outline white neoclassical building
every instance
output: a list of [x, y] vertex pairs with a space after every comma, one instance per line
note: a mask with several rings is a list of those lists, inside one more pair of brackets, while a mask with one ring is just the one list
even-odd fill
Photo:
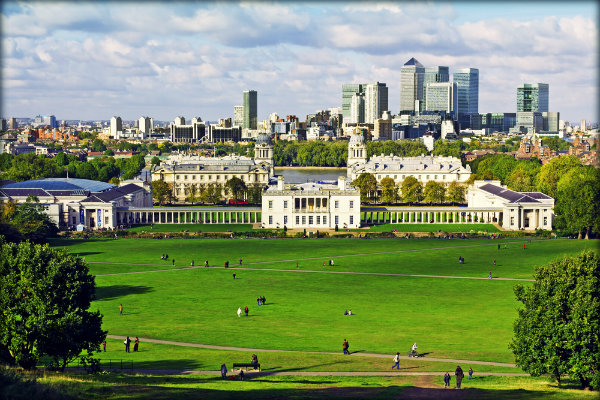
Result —
[[347, 175], [352, 181], [363, 173], [369, 173], [374, 175], [378, 182], [385, 178], [391, 178], [399, 185], [406, 177], [412, 176], [423, 184], [432, 181], [447, 183], [454, 181], [461, 183], [466, 182], [471, 174], [470, 166], [463, 167], [460, 159], [453, 157], [434, 156], [402, 157], [391, 155], [380, 155], [367, 158], [367, 147], [363, 137], [356, 134], [350, 138], [348, 150]]
[[266, 134], [262, 134], [257, 137], [255, 145], [255, 155], [253, 159], [245, 156], [231, 155], [216, 158], [184, 155], [180, 154], [174, 155], [153, 168], [151, 174], [153, 181], [162, 180], [172, 185], [174, 197], [180, 201], [184, 201], [186, 196], [186, 188], [195, 185], [198, 189], [198, 185], [217, 184], [224, 185], [229, 179], [236, 177], [242, 180], [246, 185], [259, 184], [265, 186], [269, 185], [269, 179], [274, 173], [273, 146], [270, 136]]
[[340, 177], [337, 184], [329, 184], [309, 183], [285, 185], [284, 178], [280, 176], [276, 185], [269, 186], [262, 196], [262, 227], [267, 228], [291, 228], [334, 229], [337, 225], [339, 229], [350, 228], [357, 228], [361, 227], [360, 214], [360, 194], [358, 189], [350, 185], [345, 177]]

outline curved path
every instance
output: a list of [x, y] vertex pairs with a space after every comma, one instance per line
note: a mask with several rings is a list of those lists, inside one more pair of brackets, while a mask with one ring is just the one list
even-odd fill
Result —
[[[374, 372], [370, 371], [354, 371], [350, 372], [334, 371], [316, 371], [312, 372], [304, 371], [248, 371], [245, 373], [254, 376], [269, 376], [273, 375], [286, 376], [438, 376], [442, 375], [446, 371], [434, 372], [411, 372], [397, 371], [393, 372], [387, 371]], [[142, 373], [160, 375], [216, 375], [220, 376], [221, 372], [212, 370], [158, 370], [132, 369], [131, 371], [137, 373]], [[526, 373], [512, 373], [490, 372], [477, 372], [475, 376], [531, 376]], [[232, 375], [232, 370], [228, 372]]]
[[[222, 350], [238, 351], [257, 352], [286, 352], [312, 354], [339, 355], [339, 352], [329, 352], [307, 351], [291, 350], [269, 349], [248, 348], [224, 346], [210, 345], [154, 339], [144, 338], [138, 338], [142, 341], [150, 343], [164, 344], [178, 346]], [[504, 367], [516, 367], [516, 364], [483, 361], [479, 361], [452, 359], [436, 358], [429, 357], [425, 358], [419, 358], [419, 361], [441, 362], [445, 362], [461, 364], [486, 365]], [[352, 353], [353, 356], [364, 357], [391, 358], [389, 354], [367, 353], [359, 352], [361, 353]], [[107, 338], [114, 339], [125, 340], [126, 336], [111, 335], [107, 335]], [[400, 356], [401, 359], [411, 359], [409, 356]]]

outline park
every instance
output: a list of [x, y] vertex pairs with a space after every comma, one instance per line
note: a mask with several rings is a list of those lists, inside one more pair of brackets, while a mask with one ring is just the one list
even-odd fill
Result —
[[[548, 377], [532, 378], [516, 366], [509, 344], [513, 336], [513, 326], [519, 306], [513, 290], [515, 284], [532, 285], [534, 268], [599, 246], [598, 240], [549, 239], [542, 237], [499, 238], [495, 236], [461, 239], [456, 234], [453, 239], [429, 238], [360, 239], [356, 238], [303, 239], [261, 238], [208, 239], [188, 238], [156, 239], [126, 238], [52, 239], [51, 245], [83, 258], [96, 278], [96, 297], [90, 308], [103, 314], [102, 329], [108, 331], [106, 352], [95, 353], [104, 369], [124, 366], [133, 372], [86, 379], [90, 397], [100, 396], [99, 385], [109, 386], [114, 394], [121, 387], [143, 386], [145, 396], [168, 393], [167, 398], [184, 398], [195, 392], [214, 398], [226, 398], [250, 389], [260, 397], [300, 396], [318, 398], [332, 397], [395, 396], [429, 388], [432, 392], [424, 395], [442, 397], [434, 391], [443, 390], [442, 374], [447, 371], [452, 374], [457, 365], [475, 370], [474, 379], [462, 383], [470, 398], [516, 398], [594, 398], [593, 392], [559, 388]], [[258, 355], [262, 373], [247, 372], [245, 381], [228, 381], [216, 375], [223, 362], [231, 372], [232, 363], [248, 363], [253, 352]], [[140, 337], [139, 352], [125, 353], [123, 339]], [[401, 353], [400, 371], [391, 371], [393, 354]], [[417, 341], [420, 358], [407, 357], [413, 343]], [[348, 339], [350, 356], [341, 354], [343, 340]], [[248, 316], [237, 317], [236, 310], [249, 307]], [[138, 398], [137, 388], [129, 390], [126, 398]], [[264, 295], [266, 304], [258, 305], [256, 298]], [[152, 375], [157, 371], [174, 375]]]

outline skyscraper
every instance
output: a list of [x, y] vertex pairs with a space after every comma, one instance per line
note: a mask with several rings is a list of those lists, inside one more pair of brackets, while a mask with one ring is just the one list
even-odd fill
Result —
[[479, 74], [479, 70], [474, 68], [464, 68], [462, 69], [457, 69], [453, 75], [453, 80], [457, 87], [457, 105], [456, 110], [459, 122], [462, 128], [470, 127], [470, 115], [478, 113]]
[[455, 111], [457, 102], [457, 86], [455, 82], [430, 82], [426, 87], [426, 105], [425, 109], [428, 111], [444, 111], [448, 114], [452, 113], [456, 119]]
[[424, 77], [424, 95], [423, 102], [426, 106], [427, 102], [427, 85], [431, 83], [449, 82], [449, 67], [445, 66], [439, 66], [435, 67], [426, 67]]
[[257, 93], [255, 90], [243, 91], [243, 122], [242, 129], [257, 129]]
[[350, 119], [351, 113], [351, 107], [352, 97], [357, 93], [363, 93], [365, 84], [342, 84], [342, 114], [346, 123]]
[[401, 69], [401, 88], [400, 111], [420, 111], [420, 105], [417, 109], [415, 105], [418, 100], [419, 104], [423, 99], [423, 88], [425, 69], [421, 63], [414, 58], [411, 58]]
[[110, 133], [113, 138], [118, 138], [121, 133], [123, 130], [122, 125], [122, 121], [121, 117], [115, 116], [113, 116], [110, 121]]
[[377, 119], [381, 118], [383, 112], [388, 110], [388, 89], [385, 83], [376, 82], [372, 82], [367, 84], [365, 88], [364, 113], [364, 122], [369, 123], [374, 123]]
[[544, 83], [530, 84], [523, 83], [517, 87], [517, 112], [548, 112], [549, 104], [549, 85]]
[[348, 119], [350, 123], [365, 123], [365, 117], [364, 113], [365, 109], [365, 97], [363, 93], [355, 93], [352, 97], [350, 107], [350, 115]]
[[242, 106], [234, 106], [234, 111], [233, 126], [239, 126], [239, 127], [243, 126], [244, 118], [244, 107]]

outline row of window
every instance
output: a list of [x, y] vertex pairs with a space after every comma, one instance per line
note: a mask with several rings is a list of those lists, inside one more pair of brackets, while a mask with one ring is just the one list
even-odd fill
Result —
[[[415, 177], [417, 179], [426, 180], [430, 180], [430, 177], [433, 176], [433, 180], [437, 181], [438, 179], [438, 175], [425, 175], [425, 178], [424, 176], [419, 174], [420, 175], [401, 175], [401, 180], [404, 180], [406, 177], [411, 176]], [[392, 176], [388, 175], [382, 175], [378, 174], [376, 177], [378, 181], [384, 178], [391, 178]], [[455, 174], [448, 175], [450, 174], [440, 174], [441, 180], [446, 180], [446, 177], [449, 176], [452, 178]], [[394, 181], [398, 179], [398, 175], [393, 175], [393, 176]]]
[[[179, 174], [175, 176], [175, 180], [183, 180], [185, 181], [190, 180], [194, 181], [197, 180], [197, 176], [199, 176], [198, 180], [202, 181], [205, 179], [204, 176], [207, 176], [206, 180], [208, 181], [213, 180], [217, 181], [221, 180], [226, 181], [234, 177], [236, 177], [244, 181], [248, 181], [252, 175], [224, 175], [202, 174], [180, 175]], [[267, 177], [264, 173], [263, 175], [258, 175], [258, 179], [261, 181], [265, 181]], [[164, 176], [162, 174], [160, 178], [164, 180]]]
[[[327, 225], [327, 216], [296, 216], [296, 225], [299, 226], [300, 224], [305, 225], [307, 224], [307, 220], [310, 226], [314, 225], [316, 220], [316, 225]], [[339, 225], [339, 216], [334, 216], [334, 221], [335, 225]], [[273, 225], [273, 216], [269, 216], [268, 219], [269, 225]], [[354, 224], [353, 217], [354, 216], [350, 216], [349, 219], [350, 225]], [[287, 225], [288, 221], [288, 216], [284, 216], [284, 225]]]
[[[295, 209], [307, 209], [311, 211], [314, 209], [327, 208], [327, 198], [295, 198]], [[339, 209], [340, 204], [340, 200], [334, 200], [334, 208]], [[273, 200], [268, 200], [268, 208], [273, 210]], [[283, 208], [286, 209], [288, 208], [288, 200], [283, 200]], [[350, 199], [349, 204], [349, 208], [352, 209], [354, 208], [354, 201]]]

